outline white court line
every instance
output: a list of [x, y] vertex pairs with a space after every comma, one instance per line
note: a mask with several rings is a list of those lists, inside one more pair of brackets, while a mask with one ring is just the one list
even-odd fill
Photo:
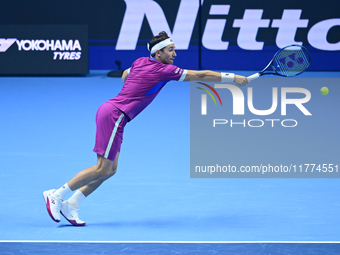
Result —
[[235, 244], [256, 243], [270, 243], [277, 244], [281, 243], [288, 244], [290, 243], [295, 244], [311, 244], [315, 243], [320, 244], [340, 244], [340, 241], [61, 241], [31, 240], [0, 240], [0, 243], [16, 243], [20, 242], [31, 243], [144, 243], [148, 244], [157, 243], [180, 243], [197, 244], [201, 243], [208, 244], [208, 243], [213, 244]]

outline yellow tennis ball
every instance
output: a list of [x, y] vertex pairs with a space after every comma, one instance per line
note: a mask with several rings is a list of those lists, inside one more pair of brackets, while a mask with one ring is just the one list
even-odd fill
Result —
[[321, 90], [321, 94], [323, 95], [327, 95], [329, 93], [329, 89], [326, 87], [322, 87]]

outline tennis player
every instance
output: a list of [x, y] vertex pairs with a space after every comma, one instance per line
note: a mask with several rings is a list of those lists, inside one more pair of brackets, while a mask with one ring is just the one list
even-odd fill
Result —
[[[165, 32], [161, 32], [157, 36], [153, 37], [148, 45], [148, 49], [151, 53], [151, 57], [141, 57], [134, 62], [131, 67], [123, 72], [122, 79], [124, 84], [119, 94], [114, 98], [109, 100], [99, 107], [96, 117], [96, 135], [94, 151], [97, 155], [97, 165], [85, 169], [76, 174], [72, 179], [57, 190], [54, 189], [43, 192], [43, 195], [49, 215], [56, 222], [60, 222], [61, 218], [60, 213], [72, 224], [76, 226], [85, 226], [85, 222], [79, 219], [78, 212], [79, 205], [81, 201], [95, 190], [106, 180], [116, 173], [118, 161], [123, 135], [124, 128], [127, 123], [133, 119], [151, 103], [168, 81], [194, 81], [192, 80], [211, 82], [233, 82], [240, 87], [246, 85], [250, 81], [245, 77], [230, 73], [223, 73], [211, 71], [196, 71], [183, 69], [173, 65], [174, 60], [177, 55], [175, 51], [175, 45], [173, 41]], [[74, 190], [77, 191], [67, 200], [63, 199]]]

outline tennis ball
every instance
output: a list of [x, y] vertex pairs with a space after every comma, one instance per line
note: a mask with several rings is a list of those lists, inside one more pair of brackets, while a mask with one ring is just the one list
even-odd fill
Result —
[[322, 87], [321, 90], [321, 94], [323, 95], [327, 95], [329, 93], [329, 89], [326, 87]]

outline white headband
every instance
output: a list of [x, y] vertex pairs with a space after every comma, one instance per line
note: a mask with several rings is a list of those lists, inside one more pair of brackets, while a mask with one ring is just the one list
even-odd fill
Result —
[[[151, 54], [156, 52], [156, 50], [158, 50], [162, 49], [167, 46], [173, 43], [173, 40], [170, 38], [168, 38], [154, 45], [151, 50], [150, 49]], [[147, 42], [147, 47], [149, 51], [149, 45]]]

